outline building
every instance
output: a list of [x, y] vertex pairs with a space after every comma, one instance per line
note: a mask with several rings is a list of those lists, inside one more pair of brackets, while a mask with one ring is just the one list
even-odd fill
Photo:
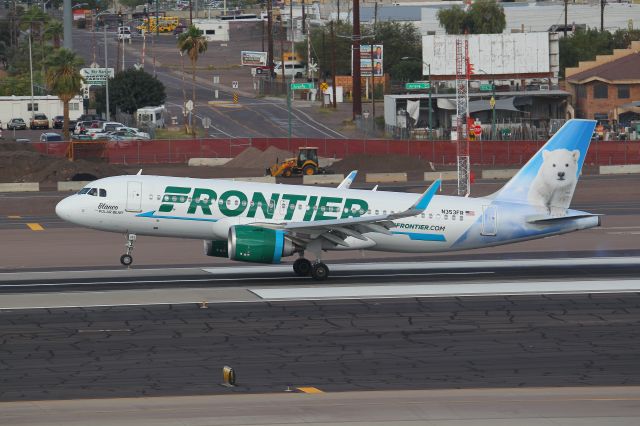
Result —
[[[13, 118], [22, 118], [27, 124], [34, 113], [44, 113], [49, 120], [58, 115], [63, 115], [63, 103], [57, 96], [48, 95], [44, 96], [8, 96], [0, 96], [0, 122], [6, 123]], [[83, 102], [81, 96], [75, 96], [69, 103], [69, 118], [72, 120], [77, 120], [83, 112]]]
[[632, 120], [640, 120], [640, 106], [637, 101], [640, 97], [640, 41], [633, 41], [629, 49], [617, 49], [610, 55], [600, 55], [593, 61], [580, 62], [578, 67], [565, 69], [565, 76], [568, 89], [572, 95], [576, 118], [594, 119], [614, 125], [618, 123], [628, 127]]

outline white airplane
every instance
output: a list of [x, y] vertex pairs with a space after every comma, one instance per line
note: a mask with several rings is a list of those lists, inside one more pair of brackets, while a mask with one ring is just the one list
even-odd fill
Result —
[[[126, 253], [119, 259], [125, 267], [132, 263], [132, 250], [137, 235], [192, 238], [204, 240], [205, 255], [248, 262], [279, 263], [284, 256], [299, 255], [293, 266], [295, 274], [321, 280], [328, 278], [329, 269], [321, 260], [322, 252], [329, 250], [371, 250], [419, 253], [461, 250], [492, 246], [539, 238], [600, 226], [600, 216], [568, 208], [584, 161], [595, 125], [592, 120], [569, 120], [502, 189], [487, 197], [474, 198], [436, 195], [441, 184], [438, 179], [421, 195], [406, 193], [349, 189], [356, 172], [351, 173], [338, 188], [256, 183], [226, 180], [134, 175], [103, 178], [90, 183], [76, 194], [63, 199], [56, 207], [57, 216], [72, 223], [99, 230], [122, 233], [127, 236]], [[312, 255], [313, 263], [304, 257], [305, 252]]]

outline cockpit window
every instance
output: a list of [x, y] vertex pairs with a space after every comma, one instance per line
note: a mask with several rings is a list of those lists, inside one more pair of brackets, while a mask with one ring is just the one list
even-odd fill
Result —
[[97, 195], [97, 191], [98, 192], [96, 188], [92, 188], [88, 191], [88, 195], [95, 196]]
[[82, 188], [79, 192], [78, 194], [83, 195], [81, 194], [85, 194], [89, 192], [90, 188]]
[[99, 196], [102, 197], [106, 197], [107, 195], [107, 193], [105, 189], [99, 189]]

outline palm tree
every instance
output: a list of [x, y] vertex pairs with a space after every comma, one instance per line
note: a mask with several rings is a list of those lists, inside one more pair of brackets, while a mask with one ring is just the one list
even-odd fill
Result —
[[65, 139], [69, 140], [69, 103], [72, 98], [79, 94], [83, 79], [80, 74], [79, 70], [83, 63], [82, 59], [78, 57], [75, 53], [65, 48], [57, 49], [48, 59], [47, 64], [48, 68], [46, 74], [46, 79], [47, 85], [52, 92], [60, 98], [63, 103], [63, 108], [64, 122], [63, 126]]
[[[178, 39], [178, 49], [183, 53], [187, 53], [190, 59], [192, 66], [192, 100], [195, 108], [195, 104], [196, 100], [195, 91], [196, 64], [199, 57], [202, 54], [207, 51], [207, 42], [203, 34], [204, 33], [193, 25], [190, 25], [187, 31], [183, 32]], [[192, 117], [196, 114], [192, 111]]]
[[64, 27], [62, 22], [58, 20], [52, 20], [46, 24], [45, 30], [45, 34], [47, 38], [53, 40], [53, 45], [56, 49], [60, 48], [61, 40], [64, 31]]

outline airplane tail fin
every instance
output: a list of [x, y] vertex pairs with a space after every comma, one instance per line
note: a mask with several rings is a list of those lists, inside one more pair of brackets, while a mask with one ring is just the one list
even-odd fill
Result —
[[566, 122], [548, 141], [502, 189], [495, 194], [495, 200], [519, 203], [532, 205], [554, 216], [564, 215], [570, 204], [588, 149], [596, 123], [594, 120], [573, 119]]

